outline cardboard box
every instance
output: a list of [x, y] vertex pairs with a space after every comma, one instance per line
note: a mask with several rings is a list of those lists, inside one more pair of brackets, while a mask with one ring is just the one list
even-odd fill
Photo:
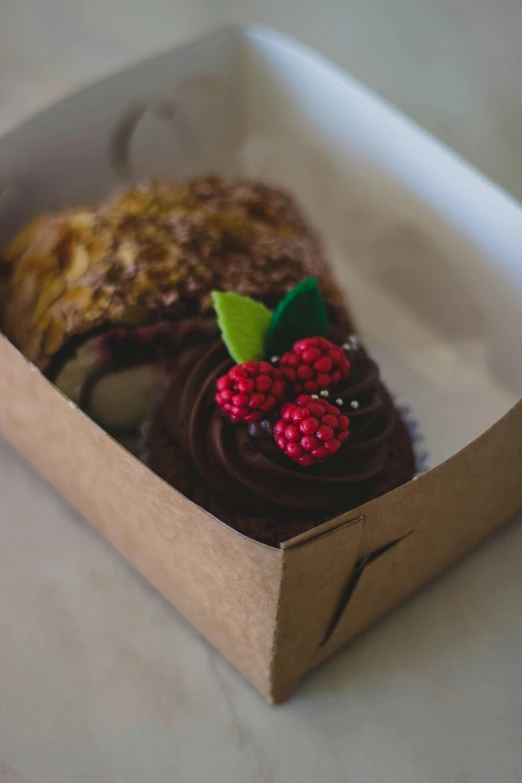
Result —
[[519, 349], [522, 326], [522, 210], [496, 187], [361, 86], [305, 48], [273, 32], [256, 29], [232, 29], [137, 66], [85, 90], [32, 119], [0, 142], [0, 192], [1, 242], [7, 241], [26, 219], [45, 210], [101, 198], [124, 181], [151, 175], [173, 178], [214, 170], [269, 178], [290, 188], [305, 206], [327, 242], [339, 276], [345, 282], [362, 331], [391, 388], [419, 422], [431, 470], [393, 492], [318, 527], [274, 549], [242, 537], [177, 493], [116, 443], [62, 395], [4, 339], [0, 339], [0, 425], [1, 431], [137, 569], [273, 703], [287, 699], [303, 675], [522, 508], [522, 364]]

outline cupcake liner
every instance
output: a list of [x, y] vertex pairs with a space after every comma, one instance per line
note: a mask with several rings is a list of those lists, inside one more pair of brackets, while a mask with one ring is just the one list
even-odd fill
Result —
[[421, 425], [414, 413], [411, 405], [402, 403], [396, 403], [396, 407], [400, 414], [409, 431], [413, 445], [415, 460], [415, 478], [430, 470], [429, 461], [429, 452], [425, 447], [425, 436], [421, 429]]

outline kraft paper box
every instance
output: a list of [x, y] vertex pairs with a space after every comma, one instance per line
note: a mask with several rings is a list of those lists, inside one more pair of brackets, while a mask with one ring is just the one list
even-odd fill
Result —
[[522, 360], [522, 211], [518, 205], [458, 158], [342, 72], [298, 44], [272, 32], [251, 28], [229, 30], [142, 64], [79, 93], [27, 122], [0, 142], [0, 242], [5, 243], [26, 220], [42, 211], [103, 198], [117, 187], [143, 177], [177, 178], [209, 171], [247, 174], [281, 183], [295, 194], [324, 238], [337, 273], [346, 288], [361, 331], [408, 419], [417, 421], [419, 465], [429, 470], [395, 491], [312, 530], [275, 549], [242, 537], [180, 495], [136, 460], [55, 389], [4, 338], [0, 338], [0, 430], [143, 575], [273, 703], [288, 698], [303, 675], [522, 508]]

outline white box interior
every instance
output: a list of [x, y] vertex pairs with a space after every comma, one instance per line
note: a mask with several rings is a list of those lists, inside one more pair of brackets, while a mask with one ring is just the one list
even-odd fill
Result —
[[25, 220], [43, 211], [102, 198], [115, 189], [150, 176], [174, 179], [208, 171], [245, 174], [268, 179], [291, 189], [322, 236], [354, 310], [364, 338], [381, 365], [384, 377], [402, 405], [409, 406], [425, 437], [431, 468], [471, 441], [510, 408], [522, 393], [522, 363], [518, 357], [522, 326], [522, 208], [480, 174], [354, 80], [302, 46], [274, 32], [253, 28], [227, 30], [139, 65], [88, 88], [34, 118], [0, 141], [0, 241], [4, 243]]

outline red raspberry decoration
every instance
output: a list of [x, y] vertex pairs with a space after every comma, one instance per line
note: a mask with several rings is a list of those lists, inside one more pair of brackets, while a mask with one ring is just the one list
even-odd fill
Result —
[[274, 426], [274, 435], [278, 446], [293, 460], [304, 466], [308, 466], [322, 462], [337, 452], [341, 444], [348, 436], [349, 420], [346, 416], [342, 415], [337, 407], [322, 399], [317, 401], [309, 395], [300, 395], [294, 403], [286, 402], [281, 409], [281, 417]]
[[286, 352], [281, 358], [279, 365], [283, 378], [297, 393], [317, 393], [324, 389], [328, 390], [335, 386], [348, 375], [350, 366], [344, 350], [322, 337], [312, 337], [297, 341], [290, 352]]
[[266, 362], [249, 361], [233, 367], [227, 374], [220, 377], [216, 384], [218, 391], [215, 397], [216, 403], [229, 417], [234, 422], [257, 422], [265, 418], [265, 414], [273, 409], [276, 403], [281, 403], [284, 397], [285, 385], [279, 370]]

